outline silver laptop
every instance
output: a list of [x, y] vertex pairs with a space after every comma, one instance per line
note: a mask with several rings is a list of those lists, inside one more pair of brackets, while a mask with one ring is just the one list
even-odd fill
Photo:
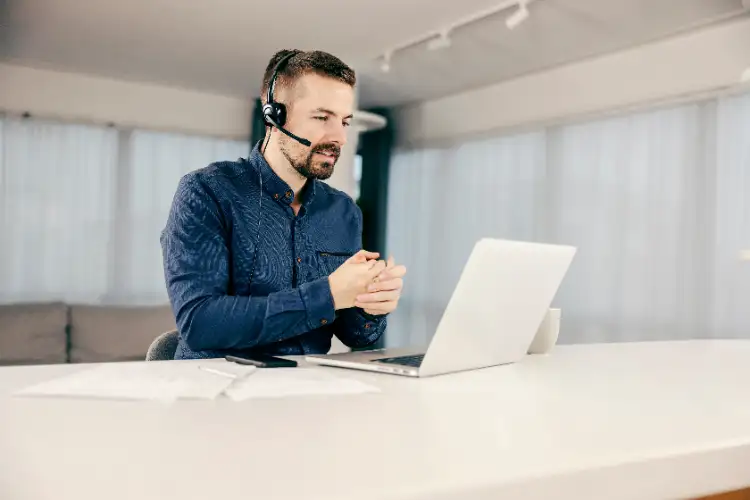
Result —
[[475, 244], [428, 348], [385, 349], [335, 354], [305, 356], [308, 362], [322, 365], [381, 372], [416, 377], [425, 377], [516, 362], [525, 355], [576, 253], [576, 248], [568, 246], [512, 241], [484, 238]]

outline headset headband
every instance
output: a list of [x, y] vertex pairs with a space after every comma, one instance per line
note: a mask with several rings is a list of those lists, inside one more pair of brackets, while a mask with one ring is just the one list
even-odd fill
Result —
[[275, 67], [269, 84], [267, 96], [267, 103], [269, 104], [274, 102], [273, 96], [277, 77], [282, 68], [283, 64], [297, 54], [295, 52], [291, 52], [286, 55], [277, 63]]

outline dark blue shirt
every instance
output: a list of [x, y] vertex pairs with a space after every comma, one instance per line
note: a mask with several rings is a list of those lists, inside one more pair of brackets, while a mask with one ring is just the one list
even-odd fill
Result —
[[179, 183], [161, 240], [167, 289], [179, 331], [179, 342], [175, 359], [222, 357], [227, 354], [260, 353], [279, 355], [325, 353], [330, 349], [332, 336], [336, 335], [348, 347], [365, 347], [377, 341], [386, 327], [386, 316], [371, 316], [356, 308], [335, 311], [327, 277], [349, 257], [361, 249], [362, 212], [349, 196], [318, 180], [308, 181], [301, 195], [302, 206], [296, 217], [291, 207], [295, 193], [269, 166], [256, 145], [248, 159], [234, 162], [218, 162], [185, 175]]

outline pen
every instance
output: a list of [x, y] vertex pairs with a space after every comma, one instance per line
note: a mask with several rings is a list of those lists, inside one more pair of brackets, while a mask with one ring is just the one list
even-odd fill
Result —
[[233, 379], [237, 379], [235, 378], [239, 377], [235, 374], [230, 373], [215, 369], [207, 367], [202, 366], [198, 366], [198, 368], [209, 373]]

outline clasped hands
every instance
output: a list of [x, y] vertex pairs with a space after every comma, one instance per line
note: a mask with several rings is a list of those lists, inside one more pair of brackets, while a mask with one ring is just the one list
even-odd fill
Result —
[[395, 264], [393, 257], [389, 257], [388, 261], [378, 260], [379, 253], [361, 250], [348, 259], [328, 277], [336, 310], [353, 307], [357, 307], [372, 315], [383, 315], [394, 311], [397, 307], [403, 285], [403, 278], [406, 273], [405, 266]]

